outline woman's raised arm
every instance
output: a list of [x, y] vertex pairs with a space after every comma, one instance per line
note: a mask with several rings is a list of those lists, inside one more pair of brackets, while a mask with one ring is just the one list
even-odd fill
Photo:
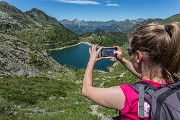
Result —
[[130, 72], [138, 78], [141, 79], [141, 74], [137, 73], [134, 68], [132, 63], [123, 57], [123, 55], [121, 47], [117, 46], [115, 46], [113, 47], [117, 49], [116, 53], [115, 51], [117, 62], [118, 60], [121, 64], [122, 62], [122, 65], [126, 67]]
[[121, 88], [118, 86], [107, 88], [98, 88], [93, 86], [93, 69], [96, 62], [102, 59], [103, 58], [98, 58], [98, 55], [100, 51], [102, 48], [99, 48], [97, 52], [96, 49], [97, 45], [93, 45], [92, 49], [90, 51], [90, 59], [87, 66], [84, 77], [83, 82], [82, 92], [84, 96], [85, 96], [92, 100], [98, 104], [99, 104], [106, 107], [115, 109], [120, 110], [124, 107], [125, 96]]

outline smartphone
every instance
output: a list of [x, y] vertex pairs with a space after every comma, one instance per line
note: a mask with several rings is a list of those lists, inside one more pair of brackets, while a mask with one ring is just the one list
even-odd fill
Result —
[[102, 48], [101, 52], [100, 53], [99, 57], [107, 57], [112, 58], [110, 57], [115, 57], [114, 51], [115, 53], [116, 49], [117, 48], [113, 48], [110, 47], [106, 48]]

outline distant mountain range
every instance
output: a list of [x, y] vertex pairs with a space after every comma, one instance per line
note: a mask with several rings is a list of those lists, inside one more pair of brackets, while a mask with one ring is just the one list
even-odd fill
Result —
[[96, 29], [105, 31], [106, 32], [120, 32], [127, 33], [131, 31], [133, 29], [139, 26], [151, 23], [161, 23], [163, 24], [171, 22], [180, 22], [180, 14], [176, 14], [166, 19], [162, 19], [158, 18], [152, 19], [151, 18], [147, 19], [140, 18], [136, 20], [131, 20], [127, 19], [124, 21], [117, 21], [113, 20], [105, 22], [99, 21], [87, 21], [75, 19], [71, 21], [66, 19], [60, 20], [59, 22], [65, 26], [65, 27], [78, 34], [82, 34], [88, 32], [92, 32], [96, 31]]
[[124, 21], [117, 21], [113, 20], [105, 22], [99, 21], [87, 21], [75, 19], [71, 21], [66, 19], [62, 20], [60, 20], [60, 23], [64, 25], [65, 27], [78, 34], [82, 34], [88, 32], [93, 32], [97, 30], [95, 29], [99, 29], [102, 30], [106, 32], [120, 32], [127, 33], [131, 31], [134, 27], [143, 23], [146, 23], [150, 21], [162, 21], [162, 19], [144, 19], [140, 18], [136, 20], [131, 20], [127, 19]]
[[97, 29], [99, 29], [103, 30], [107, 32], [129, 32], [134, 26], [134, 25], [139, 23], [145, 20], [146, 19], [139, 18], [141, 19], [134, 20], [130, 20], [128, 19], [124, 21], [117, 21], [113, 20], [105, 22], [99, 21], [87, 21], [75, 19], [71, 21], [66, 19], [62, 20], [60, 20], [61, 25], [62, 24], [69, 29], [74, 32], [78, 34], [82, 34], [88, 32], [93, 32]]

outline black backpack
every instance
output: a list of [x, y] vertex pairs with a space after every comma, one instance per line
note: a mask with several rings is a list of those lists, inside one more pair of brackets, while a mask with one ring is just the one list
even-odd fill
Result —
[[156, 89], [150, 84], [146, 82], [138, 82], [133, 84], [129, 84], [138, 94], [139, 92], [139, 109], [138, 113], [139, 118], [144, 118], [144, 99], [148, 102], [151, 107], [150, 108], [149, 116], [150, 120], [180, 120], [180, 80], [176, 81], [178, 82], [164, 86], [160, 86], [158, 90]]

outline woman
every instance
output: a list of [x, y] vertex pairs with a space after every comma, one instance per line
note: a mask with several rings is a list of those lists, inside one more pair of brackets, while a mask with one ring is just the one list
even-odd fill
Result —
[[[130, 35], [129, 44], [130, 42], [130, 47], [128, 50], [131, 60], [132, 64], [128, 63], [127, 65], [130, 65], [131, 70], [134, 71], [134, 75], [139, 75], [142, 81], [149, 83], [157, 88], [161, 85], [165, 85], [173, 82], [173, 75], [179, 71], [180, 67], [180, 27], [175, 23], [168, 25], [163, 25], [151, 24], [135, 29]], [[129, 85], [125, 84], [108, 88], [101, 88], [93, 87], [92, 75], [93, 73], [93, 68], [96, 62], [104, 58], [98, 58], [98, 55], [102, 48], [96, 49], [97, 45], [93, 45], [89, 52], [90, 52], [90, 57], [84, 77], [83, 82], [83, 86], [82, 91], [83, 95], [87, 97], [92, 100], [98, 104], [106, 107], [115, 109], [119, 111], [122, 120], [135, 120], [139, 119], [138, 116], [138, 100], [139, 96]], [[144, 109], [145, 120], [149, 120], [149, 111], [150, 107], [148, 103], [144, 101]], [[121, 62], [123, 61], [122, 53], [120, 47], [116, 46], [114, 47], [117, 48], [116, 55], [116, 59]]]

